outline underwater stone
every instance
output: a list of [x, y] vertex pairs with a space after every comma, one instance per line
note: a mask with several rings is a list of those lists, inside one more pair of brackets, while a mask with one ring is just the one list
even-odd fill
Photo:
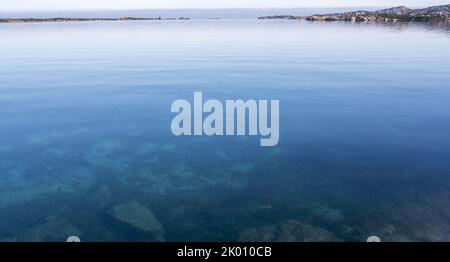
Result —
[[239, 241], [250, 242], [315, 242], [336, 241], [334, 234], [323, 228], [317, 227], [310, 224], [301, 222], [296, 220], [289, 220], [281, 223], [265, 226], [251, 228], [240, 233], [239, 237]]
[[342, 213], [342, 211], [335, 209], [330, 208], [325, 206], [321, 206], [316, 209], [312, 212], [314, 213], [320, 217], [324, 219], [329, 221], [334, 222], [340, 221], [344, 219], [344, 217]]
[[230, 171], [234, 172], [247, 173], [254, 169], [254, 164], [250, 163], [243, 163], [239, 162], [237, 163], [232, 165], [229, 169]]
[[19, 237], [18, 241], [37, 242], [61, 242], [66, 240], [68, 236], [75, 235], [80, 235], [80, 231], [79, 231], [72, 225], [67, 221], [55, 215], [46, 218], [44, 223], [33, 228], [29, 230], [23, 235]]
[[99, 206], [103, 208], [105, 206], [110, 203], [112, 198], [111, 196], [111, 192], [108, 186], [109, 185], [103, 185], [102, 187], [95, 192], [92, 198]]
[[165, 241], [164, 235], [165, 233], [162, 225], [151, 210], [141, 204], [137, 202], [130, 202], [132, 203], [121, 204], [117, 205], [112, 208], [111, 213], [112, 217], [117, 220], [127, 224], [137, 229], [152, 233], [155, 237], [157, 241]]

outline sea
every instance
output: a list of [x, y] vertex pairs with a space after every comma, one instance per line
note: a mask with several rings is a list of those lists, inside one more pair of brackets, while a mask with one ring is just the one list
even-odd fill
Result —
[[[292, 20], [222, 19], [193, 19], [188, 20], [32, 23], [0, 24], [0, 241], [65, 241], [68, 236], [77, 236], [83, 241], [149, 241], [281, 241], [294, 242], [349, 241], [364, 242], [370, 236], [377, 236], [383, 241], [450, 241], [450, 27], [448, 23], [379, 23], [313, 22]], [[259, 136], [176, 136], [171, 132], [172, 102], [181, 98], [192, 102], [194, 92], [202, 92], [205, 99], [280, 100], [280, 137], [278, 146], [261, 148]]]

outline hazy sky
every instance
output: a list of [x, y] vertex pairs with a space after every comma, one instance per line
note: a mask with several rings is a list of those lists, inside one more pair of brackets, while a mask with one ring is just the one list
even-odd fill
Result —
[[0, 0], [0, 10], [48, 10], [79, 9], [137, 9], [160, 8], [231, 8], [235, 7], [246, 8], [254, 8], [277, 7], [283, 8], [288, 7], [340, 7], [363, 6], [390, 6], [405, 5], [415, 7], [445, 4], [450, 3], [450, 0]]

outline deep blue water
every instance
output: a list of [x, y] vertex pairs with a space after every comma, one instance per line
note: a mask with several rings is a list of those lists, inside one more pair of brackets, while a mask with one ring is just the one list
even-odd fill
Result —
[[[448, 25], [319, 23], [291, 21], [224, 20], [0, 24], [0, 241], [64, 241], [69, 235], [78, 235], [84, 241], [364, 241], [368, 236], [377, 235], [384, 241], [450, 241], [450, 30]], [[259, 147], [259, 137], [175, 137], [170, 130], [172, 101], [179, 99], [192, 100], [194, 91], [202, 91], [206, 99], [280, 99], [280, 144], [276, 147]]]

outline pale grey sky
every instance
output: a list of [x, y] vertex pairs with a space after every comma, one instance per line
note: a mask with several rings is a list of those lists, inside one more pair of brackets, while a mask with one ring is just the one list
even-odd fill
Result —
[[449, 4], [450, 0], [0, 0], [0, 10], [6, 11], [9, 10], [58, 10], [93, 9], [142, 9], [175, 8], [257, 8], [276, 7], [280, 8], [299, 7], [341, 7], [364, 6], [390, 6], [405, 5], [413, 7], [429, 6], [434, 5]]

